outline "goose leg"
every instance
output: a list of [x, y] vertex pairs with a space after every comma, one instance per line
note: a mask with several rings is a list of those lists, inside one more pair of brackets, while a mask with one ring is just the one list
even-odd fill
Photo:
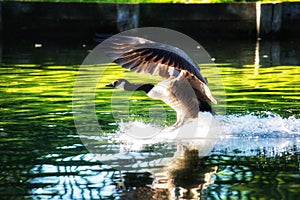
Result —
[[174, 128], [178, 128], [184, 124], [184, 121], [182, 120], [178, 120], [171, 126]]

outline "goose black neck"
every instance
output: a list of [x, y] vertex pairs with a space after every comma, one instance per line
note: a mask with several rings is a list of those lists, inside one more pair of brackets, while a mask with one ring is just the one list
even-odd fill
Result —
[[133, 84], [128, 82], [128, 83], [124, 85], [124, 89], [127, 91], [143, 91], [147, 93], [155, 86], [152, 84]]

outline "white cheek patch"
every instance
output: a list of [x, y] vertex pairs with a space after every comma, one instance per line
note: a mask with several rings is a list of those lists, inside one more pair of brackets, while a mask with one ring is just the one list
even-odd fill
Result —
[[116, 88], [123, 89], [124, 89], [125, 85], [125, 82], [121, 82], [120, 84], [116, 86]]

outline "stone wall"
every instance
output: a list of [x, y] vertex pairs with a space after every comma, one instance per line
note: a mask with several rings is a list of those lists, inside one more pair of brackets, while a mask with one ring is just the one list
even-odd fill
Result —
[[150, 26], [170, 28], [188, 34], [196, 34], [200, 37], [207, 38], [233, 38], [237, 39], [256, 38], [257, 34], [261, 37], [270, 36], [268, 35], [283, 37], [298, 36], [300, 32], [300, 3], [276, 3], [278, 4], [246, 3], [204, 4], [119, 4], [97, 3], [41, 3], [19, 2], [0, 2], [0, 25], [0, 29], [5, 40], [10, 39], [32, 38], [39, 39], [59, 39], [63, 40], [70, 39], [79, 39], [88, 37], [92, 37], [96, 33], [115, 33], [137, 27], [143, 27]]

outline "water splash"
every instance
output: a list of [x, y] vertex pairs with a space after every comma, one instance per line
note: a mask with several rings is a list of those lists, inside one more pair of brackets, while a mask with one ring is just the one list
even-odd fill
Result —
[[182, 145], [189, 148], [197, 148], [201, 157], [210, 154], [242, 155], [247, 156], [256, 155], [275, 156], [294, 151], [300, 147], [300, 120], [294, 117], [284, 118], [278, 115], [271, 113], [265, 113], [258, 115], [251, 114], [243, 115], [221, 115], [214, 117], [207, 113], [200, 113], [198, 120], [191, 120], [179, 129], [164, 128], [138, 121], [132, 122], [123, 122], [119, 123], [119, 131], [115, 139], [122, 143], [123, 150], [130, 151], [138, 151], [143, 149], [145, 145], [154, 145], [160, 143], [173, 143], [177, 145]]
[[199, 156], [204, 156], [208, 155], [215, 145], [219, 138], [222, 133], [222, 129], [218, 119], [213, 116], [209, 113], [200, 113], [198, 118], [187, 121], [184, 125], [179, 128], [169, 127], [159, 127], [155, 125], [138, 121], [130, 122], [123, 122], [119, 123], [119, 131], [117, 135], [113, 140], [118, 140], [121, 144], [121, 151], [141, 151], [146, 146], [159, 144], [163, 144], [174, 145], [178, 147], [183, 146], [186, 148], [195, 148], [199, 150]]
[[219, 116], [219, 118], [222, 123], [224, 131], [221, 142], [218, 143], [215, 147], [213, 153], [218, 154], [254, 156], [258, 155], [272, 157], [295, 152], [300, 146], [300, 120], [294, 117], [284, 118], [278, 115], [271, 113], [264, 113], [259, 115], [250, 114], [244, 115], [235, 115]]

